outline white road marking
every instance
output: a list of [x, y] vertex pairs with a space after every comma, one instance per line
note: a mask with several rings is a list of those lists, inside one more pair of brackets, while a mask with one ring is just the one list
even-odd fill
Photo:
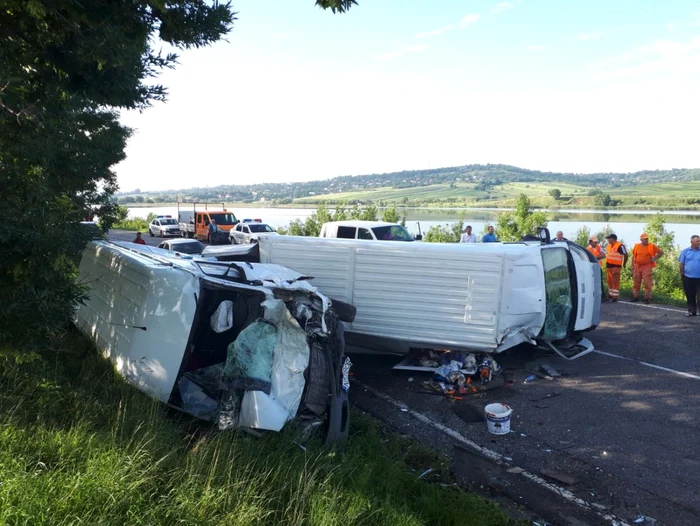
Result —
[[[466, 438], [456, 430], [444, 425], [392, 398], [388, 395], [377, 390], [353, 378], [353, 383], [366, 390], [403, 412], [408, 414], [420, 421], [435, 428], [481, 455], [500, 464], [511, 465], [500, 453], [482, 446], [471, 440]], [[594, 513], [598, 516], [616, 526], [630, 526], [628, 523], [614, 515], [601, 510], [594, 505], [580, 498], [565, 488], [556, 485], [524, 469], [520, 474], [531, 481], [553, 492], [571, 502]]]
[[685, 313], [686, 311], [681, 309], [671, 308], [654, 305], [649, 305], [642, 303], [633, 303], [629, 301], [622, 301], [617, 303], [619, 304], [628, 305], [632, 306], [667, 311], [679, 313]]
[[636, 359], [618, 355], [597, 349], [592, 352], [603, 355], [616, 358], [623, 360], [630, 361], [652, 368], [675, 374], [684, 377], [693, 379], [700, 380], [700, 376], [689, 373], [668, 368]]

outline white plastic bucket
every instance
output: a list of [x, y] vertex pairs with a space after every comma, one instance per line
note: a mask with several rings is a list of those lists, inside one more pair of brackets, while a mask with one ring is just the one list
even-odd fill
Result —
[[485, 412], [488, 431], [493, 434], [498, 435], [503, 435], [510, 432], [510, 423], [513, 410], [507, 405], [499, 403], [494, 403], [486, 405]]

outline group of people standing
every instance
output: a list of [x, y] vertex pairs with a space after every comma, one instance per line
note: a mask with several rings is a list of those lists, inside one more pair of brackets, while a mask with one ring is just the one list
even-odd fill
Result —
[[[477, 243], [477, 239], [476, 235], [472, 233], [472, 226], [468, 225], [465, 229], [464, 233], [462, 234], [459, 243]], [[488, 233], [483, 236], [481, 242], [484, 243], [497, 242], [498, 240], [495, 234], [493, 226], [488, 226]]]
[[[653, 269], [657, 266], [656, 262], [665, 254], [662, 249], [649, 241], [649, 236], [643, 232], [640, 236], [640, 242], [635, 244], [631, 252], [631, 269], [633, 278], [632, 302], [640, 301], [641, 286], [644, 286], [644, 302], [649, 304], [652, 298], [653, 282]], [[587, 249], [599, 262], [602, 268], [605, 264], [608, 289], [608, 297], [614, 302], [618, 301], [620, 292], [620, 280], [621, 272], [630, 259], [630, 255], [624, 244], [619, 241], [616, 234], [611, 234], [606, 237], [608, 242], [607, 250], [602, 248], [597, 237], [590, 237]], [[700, 236], [695, 235], [690, 238], [690, 246], [681, 252], [678, 259], [680, 273], [687, 302], [688, 311], [687, 316], [697, 316], [700, 306]]]

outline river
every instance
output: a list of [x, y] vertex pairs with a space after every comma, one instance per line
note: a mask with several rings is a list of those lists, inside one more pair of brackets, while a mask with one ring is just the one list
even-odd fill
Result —
[[[565, 237], [572, 238], [580, 227], [587, 226], [594, 235], [609, 225], [618, 236], [629, 244], [636, 242], [645, 225], [656, 212], [620, 210], [613, 213], [589, 210], [546, 211], [550, 220], [548, 226], [553, 237], [556, 231], [562, 230]], [[455, 224], [463, 213], [465, 224], [472, 225], [475, 233], [481, 233], [486, 224], [494, 224], [501, 210], [484, 208], [478, 209], [457, 209], [411, 208], [396, 208], [400, 215], [406, 217], [406, 226], [413, 234], [424, 233], [432, 226]], [[259, 219], [275, 228], [288, 225], [291, 220], [299, 219], [303, 221], [313, 213], [315, 209], [275, 208], [243, 208], [227, 207], [240, 219]], [[667, 229], [675, 234], [676, 243], [683, 247], [688, 246], [691, 235], [700, 234], [700, 211], [672, 211], [665, 213]], [[129, 217], [145, 217], [150, 213], [177, 216], [177, 207], [139, 207], [129, 208]]]

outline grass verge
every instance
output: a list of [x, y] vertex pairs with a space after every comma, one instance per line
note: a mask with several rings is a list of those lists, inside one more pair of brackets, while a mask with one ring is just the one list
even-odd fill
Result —
[[[30, 363], [19, 364], [0, 357], [0, 524], [201, 525], [291, 525], [310, 524], [339, 525], [502, 525], [512, 523], [494, 505], [473, 494], [439, 483], [451, 481], [443, 458], [406, 440], [393, 436], [368, 417], [354, 412], [349, 447], [342, 453], [328, 452], [313, 442], [303, 451], [296, 443], [293, 429], [255, 439], [242, 434], [218, 431], [176, 413], [142, 395], [117, 376], [107, 362], [74, 330], [56, 342], [54, 351]], [[417, 476], [430, 466], [432, 481]]]

